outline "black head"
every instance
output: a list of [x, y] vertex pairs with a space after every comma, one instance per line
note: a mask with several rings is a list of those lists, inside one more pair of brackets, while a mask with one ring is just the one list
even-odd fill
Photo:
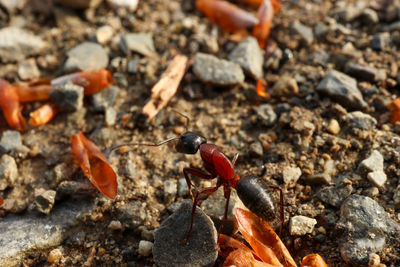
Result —
[[195, 154], [198, 150], [201, 144], [203, 144], [207, 142], [206, 138], [198, 134], [191, 132], [186, 132], [180, 137], [178, 142], [176, 146], [176, 150], [181, 153], [188, 154]]

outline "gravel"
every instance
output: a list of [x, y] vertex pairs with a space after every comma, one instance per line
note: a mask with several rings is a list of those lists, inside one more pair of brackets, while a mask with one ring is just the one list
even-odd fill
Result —
[[244, 72], [251, 77], [255, 79], [262, 77], [263, 73], [262, 67], [264, 58], [263, 54], [258, 45], [256, 38], [252, 37], [248, 37], [238, 44], [232, 51], [228, 56], [229, 60], [240, 65]]
[[346, 198], [350, 196], [353, 190], [353, 189], [352, 185], [348, 185], [340, 184], [342, 185], [334, 186], [330, 186], [324, 187], [320, 190], [317, 193], [317, 197], [322, 200], [322, 201], [335, 207], [339, 208]]
[[148, 57], [154, 56], [156, 52], [155, 49], [153, 41], [153, 37], [151, 33], [129, 33], [121, 36], [121, 40], [120, 44], [121, 50], [125, 52], [124, 53], [128, 55], [131, 52], [135, 52]]
[[313, 32], [311, 28], [303, 24], [298, 21], [296, 21], [292, 24], [291, 28], [294, 33], [299, 35], [302, 41], [307, 45], [311, 45], [314, 39], [314, 37]]
[[31, 80], [36, 79], [40, 77], [40, 72], [38, 68], [34, 59], [27, 59], [29, 60], [20, 61], [18, 64], [18, 76], [23, 80]]
[[290, 221], [289, 228], [290, 235], [295, 236], [293, 235], [300, 236], [312, 233], [314, 226], [318, 223], [315, 219], [304, 216], [298, 215], [300, 216], [295, 216], [291, 217]]
[[76, 85], [71, 82], [68, 82], [56, 88], [50, 92], [50, 97], [53, 102], [63, 111], [68, 112], [73, 112], [78, 110], [82, 108], [83, 104], [84, 91], [83, 87]]
[[28, 148], [22, 144], [21, 134], [17, 131], [7, 130], [2, 133], [2, 136], [0, 140], [0, 153], [6, 153], [11, 152], [16, 153], [20, 152], [22, 153], [26, 153], [30, 150]]
[[138, 251], [139, 255], [144, 256], [142, 257], [147, 257], [151, 255], [154, 244], [152, 242], [144, 240], [142, 240], [139, 242], [139, 246]]
[[106, 68], [109, 62], [108, 53], [102, 46], [96, 43], [89, 42], [85, 42], [76, 46], [68, 51], [67, 54], [68, 58], [64, 65], [64, 70], [67, 72], [77, 71], [92, 70]]
[[264, 104], [262, 105], [261, 105], [256, 108], [257, 116], [262, 125], [266, 126], [267, 127], [273, 126], [277, 119], [277, 116], [273, 109], [272, 105], [268, 104]]
[[8, 187], [12, 187], [18, 177], [18, 172], [17, 165], [13, 157], [10, 156], [6, 154], [4, 154], [0, 159], [0, 190], [4, 190]]
[[364, 173], [372, 172], [377, 171], [383, 171], [384, 165], [384, 159], [381, 153], [377, 150], [373, 150], [369, 157], [365, 159], [359, 164], [358, 168], [359, 172]]
[[294, 187], [296, 184], [302, 173], [300, 168], [287, 166], [283, 168], [282, 177], [285, 184], [288, 188]]
[[376, 68], [369, 66], [358, 64], [353, 62], [349, 62], [345, 65], [344, 72], [353, 77], [359, 79], [369, 81], [375, 81], [377, 77], [378, 71]]
[[350, 126], [354, 128], [358, 128], [360, 129], [367, 130], [373, 128], [377, 124], [377, 120], [375, 118], [368, 114], [364, 113], [360, 111], [357, 111], [349, 113], [343, 117], [343, 120]]
[[37, 210], [38, 211], [42, 213], [47, 215], [50, 214], [51, 211], [53, 207], [55, 201], [56, 191], [52, 190], [47, 190], [35, 197], [35, 199], [34, 204]]
[[164, 201], [166, 205], [173, 203], [177, 194], [177, 181], [173, 179], [172, 179], [164, 182]]

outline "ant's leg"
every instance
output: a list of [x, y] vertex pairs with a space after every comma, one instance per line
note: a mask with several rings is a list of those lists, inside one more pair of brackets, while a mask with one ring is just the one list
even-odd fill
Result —
[[200, 178], [203, 179], [211, 180], [215, 178], [216, 177], [212, 175], [204, 172], [198, 169], [192, 168], [184, 168], [183, 171], [188, 187], [189, 191], [189, 193], [193, 202], [194, 202], [194, 199], [193, 194], [191, 190], [191, 186], [194, 186], [191, 181], [188, 174], [192, 174], [192, 175]]
[[280, 194], [280, 218], [281, 222], [280, 231], [280, 235], [282, 234], [282, 230], [284, 222], [284, 205], [283, 192], [281, 187], [277, 186], [270, 186], [268, 187], [275, 190], [279, 190]]
[[227, 216], [229, 208], [229, 203], [231, 190], [229, 186], [224, 186], [224, 195], [226, 199], [225, 209], [224, 214], [223, 220], [218, 230], [218, 233], [222, 233], [221, 232], [223, 228], [224, 223], [225, 224], [227, 220]]
[[234, 166], [239, 156], [239, 153], [237, 153], [232, 160], [232, 163]]
[[199, 201], [199, 196], [203, 195], [201, 194], [205, 195], [205, 199], [206, 198], [211, 194], [215, 192], [219, 187], [221, 185], [216, 185], [215, 187], [211, 187], [205, 188], [201, 190], [196, 192], [196, 195], [194, 199], [191, 216], [191, 220], [190, 227], [183, 242], [186, 244], [191, 232], [193, 227], [194, 219], [195, 214], [197, 205], [200, 200], [201, 202], [201, 198]]

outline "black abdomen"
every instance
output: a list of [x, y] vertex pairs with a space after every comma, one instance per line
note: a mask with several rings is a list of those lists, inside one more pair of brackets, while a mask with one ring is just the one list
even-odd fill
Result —
[[271, 221], [275, 219], [276, 215], [275, 208], [273, 200], [267, 190], [268, 186], [265, 181], [255, 176], [250, 176], [252, 177], [242, 179], [239, 181], [236, 187], [237, 194], [245, 206], [251, 211], [263, 219], [267, 221]]

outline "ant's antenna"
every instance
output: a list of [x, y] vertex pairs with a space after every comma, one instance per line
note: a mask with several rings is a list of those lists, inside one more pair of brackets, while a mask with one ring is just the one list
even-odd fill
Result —
[[186, 118], [187, 122], [186, 123], [185, 129], [186, 127], [186, 131], [188, 131], [189, 124], [190, 122], [190, 118], [186, 115], [174, 109], [171, 109], [172, 111], [180, 115], [185, 118]]

